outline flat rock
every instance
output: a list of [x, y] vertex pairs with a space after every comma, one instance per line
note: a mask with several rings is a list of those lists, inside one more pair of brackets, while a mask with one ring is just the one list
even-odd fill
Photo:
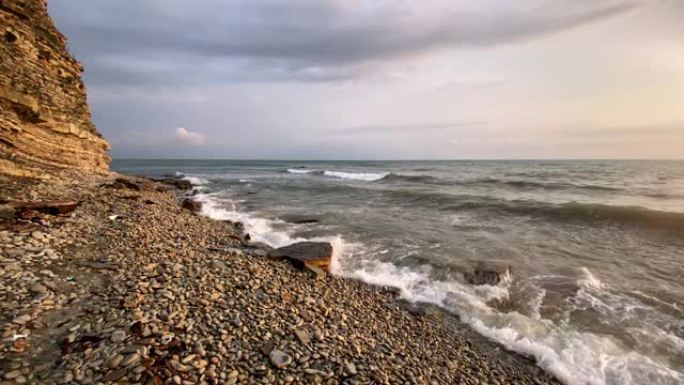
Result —
[[141, 184], [137, 182], [128, 179], [122, 178], [116, 178], [114, 182], [111, 184], [105, 186], [116, 189], [129, 189], [137, 191], [141, 191], [142, 189]]
[[297, 268], [302, 269], [306, 266], [313, 266], [324, 270], [328, 269], [332, 255], [333, 250], [331, 244], [326, 242], [300, 242], [294, 244], [269, 251], [268, 257], [276, 259], [287, 259]]
[[178, 178], [169, 177], [167, 178], [152, 178], [152, 180], [168, 185], [181, 190], [190, 190], [193, 186], [191, 182], [187, 180]]
[[105, 262], [91, 261], [86, 261], [79, 264], [83, 266], [98, 270], [116, 270], [117, 266], [113, 264]]
[[309, 344], [311, 341], [309, 334], [303, 330], [296, 328], [293, 331], [296, 336], [301, 343], [305, 345]]

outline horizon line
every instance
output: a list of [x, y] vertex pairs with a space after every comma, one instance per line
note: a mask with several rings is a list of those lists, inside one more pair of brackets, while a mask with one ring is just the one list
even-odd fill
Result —
[[129, 158], [112, 158], [112, 161], [129, 161], [133, 160], [140, 161], [236, 161], [277, 161], [300, 162], [312, 161], [319, 162], [413, 162], [466, 161], [684, 161], [684, 158], [447, 158], [398, 159], [326, 159], [304, 158], [300, 159], [292, 158], [140, 158], [133, 157]]

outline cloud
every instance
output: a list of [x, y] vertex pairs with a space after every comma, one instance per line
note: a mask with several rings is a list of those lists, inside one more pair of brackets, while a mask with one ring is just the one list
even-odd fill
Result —
[[521, 1], [487, 0], [475, 3], [464, 0], [425, 0], [420, 2], [391, 0], [373, 2], [301, 0], [297, 1], [256, 0], [206, 0], [201, 5], [181, 0], [123, 0], [114, 2], [107, 0], [64, 0], [50, 3], [51, 13], [72, 43], [77, 55], [86, 65], [86, 80], [91, 84], [132, 86], [140, 83], [162, 85], [281, 80], [294, 81], [334, 81], [358, 78], [381, 68], [378, 64], [435, 50], [459, 47], [486, 47], [533, 39], [627, 12], [640, 4], [635, 0], [602, 0], [586, 1], [528, 0]]
[[398, 134], [402, 133], [409, 134], [414, 134], [418, 133], [422, 134], [438, 132], [439, 131], [450, 132], [456, 129], [487, 125], [487, 121], [477, 120], [471, 120], [467, 121], [461, 121], [438, 123], [422, 123], [400, 124], [367, 125], [342, 128], [330, 132], [341, 135], [378, 134]]
[[198, 132], [190, 131], [183, 127], [180, 127], [176, 129], [174, 137], [176, 141], [186, 144], [195, 145], [203, 145], [205, 141], [205, 135]]

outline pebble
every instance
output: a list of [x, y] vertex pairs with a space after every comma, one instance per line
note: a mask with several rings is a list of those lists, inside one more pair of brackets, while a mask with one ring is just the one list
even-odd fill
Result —
[[108, 363], [108, 367], [113, 369], [118, 367], [121, 363], [123, 360], [124, 356], [121, 354], [116, 354], [108, 360], [107, 365]]
[[357, 370], [355, 364], [351, 362], [347, 361], [346, 363], [345, 361], [345, 367], [348, 373], [352, 375], [356, 375], [357, 374]]
[[109, 372], [104, 376], [104, 380], [106, 381], [113, 382], [117, 381], [123, 377], [127, 372], [127, 368], [121, 368], [119, 369], [113, 370]]
[[39, 241], [43, 242], [47, 240], [46, 234], [40, 231], [34, 231], [31, 233], [31, 237]]
[[295, 327], [294, 332], [296, 336], [302, 344], [306, 345], [310, 343], [311, 341], [309, 335], [309, 334], [302, 330]]
[[195, 353], [201, 356], [205, 356], [206, 354], [206, 352], [201, 342], [200, 343], [199, 341], [195, 343], [193, 348]]
[[5, 373], [4, 376], [5, 379], [10, 380], [14, 379], [20, 376], [21, 375], [21, 371], [19, 370], [14, 370]]
[[119, 343], [124, 341], [126, 337], [126, 334], [124, 330], [119, 329], [112, 332], [111, 337], [111, 341], [115, 343]]
[[270, 352], [269, 357], [271, 362], [273, 366], [279, 369], [285, 368], [292, 363], [292, 357], [289, 355], [279, 350], [273, 350]]
[[31, 315], [27, 314], [25, 314], [15, 318], [12, 322], [19, 325], [22, 325], [28, 322], [32, 319]]
[[45, 293], [47, 290], [47, 288], [43, 285], [39, 283], [34, 283], [36, 284], [32, 285], [30, 290], [35, 293]]
[[141, 360], [141, 356], [137, 353], [133, 353], [126, 356], [119, 364], [126, 367], [137, 364]]

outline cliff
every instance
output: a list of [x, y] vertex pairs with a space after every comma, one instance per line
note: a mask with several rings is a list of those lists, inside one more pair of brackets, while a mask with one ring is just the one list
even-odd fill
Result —
[[106, 172], [110, 159], [107, 153], [110, 145], [100, 136], [91, 120], [91, 113], [87, 104], [85, 88], [81, 78], [83, 67], [68, 52], [64, 36], [57, 30], [48, 14], [46, 0], [0, 0], [0, 174], [31, 177], [42, 177], [57, 169], [71, 168], [94, 172]]

